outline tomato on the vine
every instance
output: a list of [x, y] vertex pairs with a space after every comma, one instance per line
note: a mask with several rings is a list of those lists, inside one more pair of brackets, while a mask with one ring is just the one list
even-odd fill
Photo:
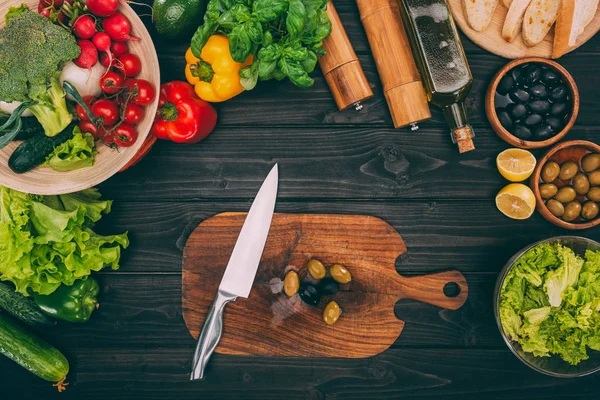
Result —
[[134, 54], [130, 53], [125, 53], [118, 57], [117, 68], [123, 71], [124, 75], [127, 77], [135, 77], [140, 73], [142, 68], [142, 64], [140, 58]]
[[121, 147], [129, 147], [133, 145], [136, 141], [138, 136], [137, 130], [132, 126], [128, 124], [124, 123], [116, 127], [112, 133], [112, 142]]
[[156, 92], [154, 87], [149, 81], [142, 79], [133, 79], [129, 78], [124, 83], [129, 89], [130, 93], [132, 93], [131, 100], [134, 103], [141, 106], [147, 106], [151, 104], [154, 100], [156, 96]]
[[110, 94], [115, 94], [122, 90], [124, 86], [123, 85], [124, 80], [121, 75], [113, 71], [105, 72], [105, 75], [101, 78], [100, 83], [101, 90], [105, 93]]
[[144, 108], [138, 105], [133, 103], [128, 103], [124, 111], [124, 122], [131, 125], [136, 125], [140, 123], [143, 119], [145, 114]]
[[[78, 117], [81, 121], [90, 121], [90, 119], [86, 111], [78, 104], [76, 106], [76, 113]], [[93, 105], [95, 98], [96, 97], [90, 96], [84, 96], [83, 99], [85, 103], [91, 111], [91, 106]]]
[[96, 139], [100, 139], [100, 137], [98, 137], [98, 128], [90, 121], [85, 121], [81, 120], [78, 126], [82, 133], [90, 132]]
[[103, 119], [98, 123], [106, 127], [114, 126], [119, 120], [119, 108], [116, 103], [110, 100], [102, 99], [95, 102], [92, 106], [91, 110], [96, 118]]

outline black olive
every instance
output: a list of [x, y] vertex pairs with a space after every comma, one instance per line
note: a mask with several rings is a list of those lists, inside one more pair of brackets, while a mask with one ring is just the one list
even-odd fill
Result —
[[535, 114], [530, 114], [524, 121], [525, 125], [529, 126], [527, 127], [532, 127], [538, 124], [542, 121], [543, 117], [541, 115], [537, 114], [533, 113]]
[[521, 83], [522, 77], [522, 70], [518, 68], [513, 68], [509, 73], [509, 74], [513, 80], [514, 84], [514, 85], [518, 85]]
[[528, 66], [525, 70], [524, 78], [527, 83], [531, 85], [532, 84], [539, 80], [540, 76], [541, 76], [542, 70], [540, 66], [536, 64], [531, 64], [533, 65]]
[[532, 137], [532, 133], [530, 129], [522, 125], [518, 124], [517, 124], [512, 132], [514, 136], [524, 140], [530, 140]]
[[545, 85], [541, 83], [538, 83], [534, 85], [529, 89], [529, 92], [533, 97], [541, 99], [544, 99], [548, 97], [548, 91]]
[[513, 101], [520, 103], [525, 103], [529, 101], [530, 99], [530, 94], [526, 91], [522, 89], [516, 89], [510, 91], [509, 96]]
[[546, 124], [543, 124], [533, 129], [532, 133], [535, 140], [545, 140], [551, 138], [555, 133], [550, 125]]
[[316, 287], [308, 283], [303, 283], [300, 285], [299, 292], [300, 298], [307, 304], [314, 306], [318, 305], [320, 301], [320, 295]]
[[514, 83], [514, 82], [513, 78], [509, 75], [505, 75], [499, 82], [497, 86], [496, 92], [502, 95], [506, 95], [511, 88], [513, 87]]
[[506, 129], [510, 131], [513, 125], [513, 122], [507, 111], [503, 108], [497, 108], [496, 111], [497, 116], [502, 126]]
[[549, 114], [561, 116], [567, 113], [568, 112], [568, 108], [567, 103], [561, 102], [555, 102], [557, 103], [553, 103]]
[[507, 105], [507, 110], [514, 121], [518, 120], [522, 118], [526, 115], [527, 115], [527, 108], [522, 104], [513, 104], [515, 103]]
[[554, 71], [550, 69], [545, 69], [542, 73], [541, 78], [542, 82], [546, 83], [548, 85], [552, 85], [558, 82], [560, 78], [560, 76]]
[[545, 123], [549, 125], [553, 130], [556, 133], [560, 132], [562, 129], [564, 125], [564, 123], [562, 119], [557, 117], [551, 116], [550, 116], [545, 119]]
[[558, 86], [554, 87], [550, 92], [549, 98], [554, 101], [559, 101], [567, 97], [567, 90], [565, 86], [561, 85]]
[[332, 278], [324, 278], [318, 283], [317, 288], [320, 294], [323, 295], [329, 295], [334, 294], [339, 291], [341, 285]]
[[535, 100], [531, 102], [530, 101], [529, 106], [530, 110], [536, 113], [543, 114], [547, 114], [551, 107], [550, 103], [548, 101], [544, 100]]

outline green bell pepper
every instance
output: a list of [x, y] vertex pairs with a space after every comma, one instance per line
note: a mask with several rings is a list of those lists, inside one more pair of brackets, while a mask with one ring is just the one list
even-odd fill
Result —
[[76, 280], [72, 286], [62, 285], [55, 291], [49, 295], [34, 294], [34, 300], [43, 312], [54, 318], [70, 322], [84, 322], [88, 321], [93, 311], [98, 308], [97, 297], [99, 293], [99, 285], [95, 279], [89, 277], [85, 280]]

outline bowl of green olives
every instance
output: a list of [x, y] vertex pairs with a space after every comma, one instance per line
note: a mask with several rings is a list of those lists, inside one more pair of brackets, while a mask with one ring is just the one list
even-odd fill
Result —
[[574, 80], [567, 70], [554, 61], [542, 58], [530, 57], [511, 61], [498, 71], [490, 83], [486, 96], [485, 103], [486, 114], [493, 129], [501, 139], [516, 147], [530, 149], [547, 147], [557, 142], [567, 134], [575, 122], [579, 109], [579, 93]]
[[561, 143], [550, 149], [538, 163], [531, 178], [530, 185], [537, 200], [537, 209], [545, 219], [562, 228], [575, 230], [589, 228], [600, 224], [600, 145], [592, 142], [581, 140], [574, 140]]

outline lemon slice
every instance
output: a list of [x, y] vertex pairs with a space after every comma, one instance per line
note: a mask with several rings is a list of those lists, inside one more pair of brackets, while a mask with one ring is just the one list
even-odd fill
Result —
[[513, 183], [504, 187], [496, 196], [496, 206], [502, 213], [511, 218], [521, 220], [529, 218], [533, 214], [536, 204], [535, 196], [531, 189], [526, 185], [518, 183]]
[[516, 148], [513, 148], [502, 151], [497, 157], [496, 162], [498, 170], [503, 177], [512, 182], [520, 182], [530, 177], [533, 172], [536, 165], [536, 159], [533, 154], [526, 150]]

